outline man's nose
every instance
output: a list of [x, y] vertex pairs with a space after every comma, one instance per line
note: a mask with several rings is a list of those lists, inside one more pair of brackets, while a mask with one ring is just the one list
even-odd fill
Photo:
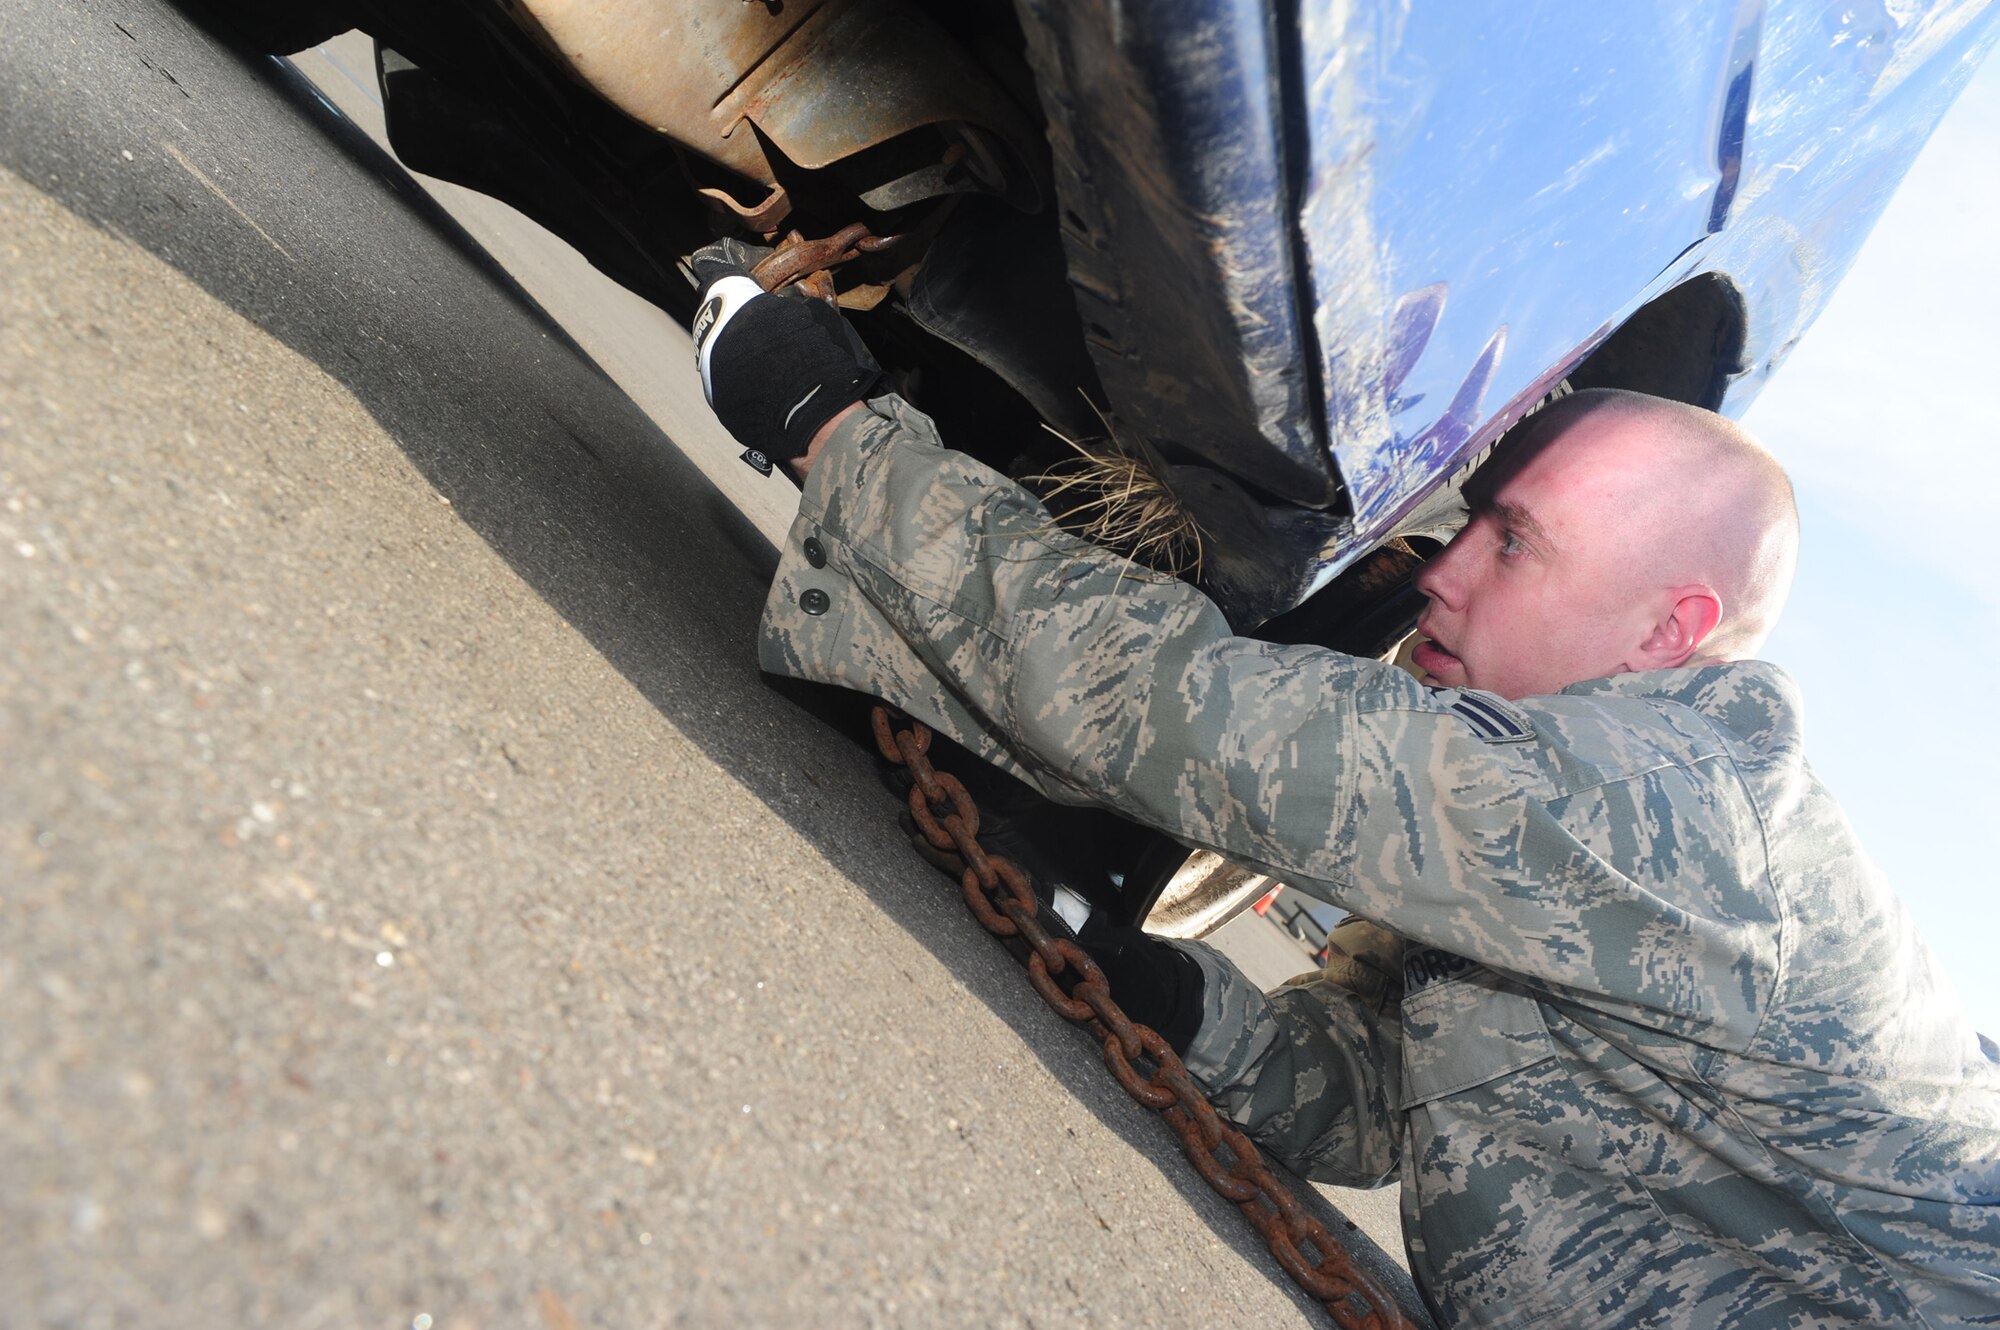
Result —
[[1463, 555], [1465, 550], [1464, 533], [1462, 532], [1424, 563], [1413, 580], [1417, 589], [1429, 599], [1447, 609], [1454, 610], [1460, 608], [1464, 592]]
[[1428, 558], [1416, 572], [1416, 589], [1447, 610], [1458, 609], [1458, 588], [1454, 574], [1452, 551], [1459, 547], [1455, 537], [1452, 542]]

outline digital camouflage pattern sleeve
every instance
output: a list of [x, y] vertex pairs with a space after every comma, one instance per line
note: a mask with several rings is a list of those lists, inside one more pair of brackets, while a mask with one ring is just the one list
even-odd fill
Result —
[[1803, 760], [1791, 682], [1758, 662], [1614, 678], [1516, 704], [1480, 692], [1431, 689], [1380, 663], [1236, 637], [1205, 597], [1060, 534], [1035, 498], [989, 469], [940, 447], [927, 418], [886, 396], [840, 427], [814, 468], [767, 607], [760, 650], [766, 669], [855, 688], [893, 702], [1059, 798], [1100, 803], [1360, 913], [1407, 937], [1403, 1004], [1379, 1016], [1338, 986], [1307, 981], [1262, 995], [1213, 950], [1191, 944], [1208, 980], [1208, 1014], [1188, 1060], [1218, 1103], [1275, 1152], [1315, 1175], [1356, 1185], [1400, 1175], [1413, 1272], [1447, 1325], [1714, 1326], [2000, 1325], [2000, 1056], [1970, 1028], [1913, 928]]

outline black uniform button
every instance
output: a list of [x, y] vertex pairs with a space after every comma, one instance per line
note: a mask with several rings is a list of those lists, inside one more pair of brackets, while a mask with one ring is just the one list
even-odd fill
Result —
[[816, 569], [823, 568], [826, 562], [826, 556], [824, 548], [820, 541], [815, 537], [807, 537], [803, 542], [803, 553], [810, 566]]
[[809, 588], [801, 594], [798, 602], [801, 609], [809, 615], [816, 616], [824, 614], [830, 607], [830, 599], [826, 592], [818, 588]]

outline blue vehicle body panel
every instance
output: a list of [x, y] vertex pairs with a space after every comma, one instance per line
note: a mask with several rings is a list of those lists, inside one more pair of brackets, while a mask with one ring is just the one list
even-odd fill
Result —
[[[1726, 103], [1733, 14], [1718, 6], [1564, 5], [1510, 9], [1505, 23], [1470, 24], [1456, 6], [1418, 6], [1365, 32], [1334, 24], [1324, 0], [1311, 6], [1304, 27], [1307, 68], [1358, 67], [1351, 79], [1318, 77], [1309, 126], [1314, 177], [1301, 209], [1327, 361], [1357, 358], [1354, 368], [1327, 373], [1332, 440], [1359, 527], [1374, 527], [1453, 460], [1490, 413], [1575, 347], [1706, 233], [1721, 185], [1717, 129]], [[1441, 290], [1437, 322], [1391, 403], [1370, 361], [1399, 359], [1383, 319], [1403, 291]]]
[[[1112, 410], [1178, 465], [1182, 496], [1244, 566], [1220, 566], [1221, 600], [1242, 621], [1294, 604], [1392, 531], [1636, 312], [1683, 282], [1713, 273], [1740, 295], [1741, 335], [1726, 339], [1731, 363], [1702, 367], [1702, 404], [1739, 413], [1817, 314], [1931, 130], [2000, 34], [2000, 0], [1636, 0], [1495, 6], [1398, 0], [1161, 0], [1137, 14], [1116, 0], [1018, 0], [1051, 126], [1071, 276]], [[1660, 354], [1711, 355], [1707, 344], [1665, 348]]]
[[[1312, 177], [1298, 212], [1308, 248], [1329, 435], [1355, 519], [1350, 551], [1387, 531], [1451, 469], [1542, 396], [1554, 379], [1647, 300], [1702, 272], [1722, 274], [1745, 296], [1745, 362], [1713, 407], [1739, 413], [1819, 311], [1931, 130], [2000, 32], [2000, 8], [1984, 0], [1912, 3], [1738, 0], [1735, 5], [1569, 4], [1470, 10], [1458, 5], [1342, 5], [1306, 0], [1301, 24]], [[1411, 330], [1394, 327], [1397, 304], [1421, 289], [1438, 309], [1420, 352], [1391, 391], [1376, 366], [1408, 361]], [[1321, 578], [1341, 563], [1339, 549], [1326, 550]]]

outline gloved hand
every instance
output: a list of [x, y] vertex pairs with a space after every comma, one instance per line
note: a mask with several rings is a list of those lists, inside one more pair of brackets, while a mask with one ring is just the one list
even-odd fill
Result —
[[1199, 963], [1192, 956], [1130, 924], [1104, 926], [1095, 917], [1079, 935], [1079, 943], [1105, 973], [1112, 999], [1136, 1022], [1153, 1027], [1178, 1054], [1184, 1054], [1202, 1025], [1204, 980]]
[[1404, 939], [1358, 916], [1350, 916], [1335, 927], [1329, 935], [1321, 981], [1352, 991], [1371, 1009], [1380, 1014], [1402, 999]]
[[758, 245], [732, 237], [725, 237], [696, 250], [687, 257], [685, 266], [701, 297], [705, 299], [713, 285], [722, 278], [731, 275], [746, 275], [760, 263], [775, 252], [772, 247]]
[[700, 289], [700, 303], [691, 328], [705, 397], [724, 427], [749, 449], [743, 459], [768, 475], [772, 463], [802, 457], [819, 428], [846, 407], [866, 397], [882, 377], [852, 329], [835, 308], [818, 299], [769, 295], [749, 276], [749, 269], [767, 252], [735, 239], [724, 239], [695, 252], [687, 261]]
[[707, 244], [686, 257], [684, 265], [701, 298], [705, 299], [713, 285], [722, 278], [731, 275], [746, 275], [760, 263], [775, 252], [772, 247], [757, 245], [731, 236]]

